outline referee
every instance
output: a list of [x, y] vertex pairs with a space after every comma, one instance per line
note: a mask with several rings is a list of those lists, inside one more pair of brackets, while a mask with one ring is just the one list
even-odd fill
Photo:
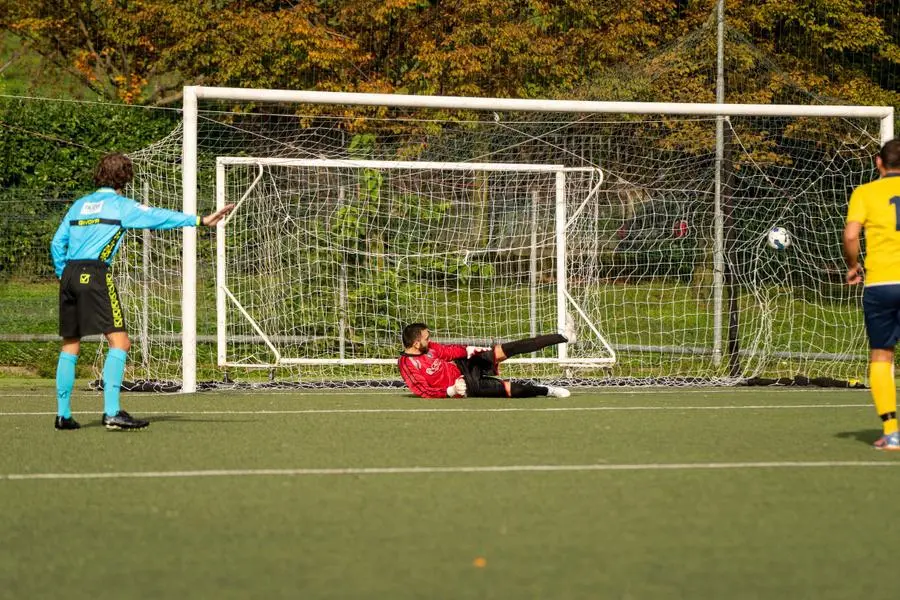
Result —
[[234, 208], [232, 204], [202, 218], [176, 211], [144, 206], [120, 194], [133, 177], [132, 161], [122, 153], [115, 153], [102, 157], [93, 178], [99, 189], [77, 200], [66, 213], [51, 242], [51, 252], [56, 274], [60, 281], [59, 296], [59, 332], [63, 340], [56, 373], [57, 401], [57, 414], [54, 425], [57, 430], [72, 430], [80, 427], [71, 414], [70, 402], [75, 380], [75, 369], [82, 336], [103, 333], [107, 340], [109, 348], [103, 368], [104, 412], [101, 423], [109, 430], [131, 430], [148, 427], [149, 421], [136, 419], [120, 408], [120, 390], [130, 343], [120, 300], [109, 267], [119, 248], [126, 229], [154, 229], [159, 230], [199, 226], [214, 226]]

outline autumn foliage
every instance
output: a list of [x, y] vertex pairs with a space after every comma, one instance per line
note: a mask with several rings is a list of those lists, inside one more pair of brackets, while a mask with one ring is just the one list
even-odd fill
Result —
[[[181, 0], [33, 0], [11, 3], [0, 16], [0, 25], [105, 98], [144, 104], [166, 104], [178, 101], [183, 84], [506, 97], [572, 97], [685, 100], [709, 93], [711, 38], [688, 45], [678, 42], [711, 21], [715, 1], [660, 0], [599, 2], [592, 0], [348, 0], [329, 2], [313, 0], [198, 0], [192, 3]], [[761, 86], [733, 84], [729, 89], [747, 92], [753, 101], [771, 101], [786, 78], [812, 93], [855, 103], [899, 103], [896, 90], [900, 81], [900, 18], [891, 2], [854, 0], [728, 0], [726, 13], [729, 33], [731, 72], [752, 78], [763, 55], [782, 72]], [[663, 77], [646, 79], [647, 67], [662, 58], [667, 70]]]

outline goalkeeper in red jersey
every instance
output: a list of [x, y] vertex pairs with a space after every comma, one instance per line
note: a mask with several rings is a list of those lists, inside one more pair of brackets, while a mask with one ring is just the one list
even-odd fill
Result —
[[559, 334], [546, 335], [495, 345], [491, 348], [456, 345], [446, 345], [431, 341], [428, 326], [423, 323], [414, 323], [403, 328], [402, 339], [404, 349], [398, 361], [398, 366], [403, 380], [413, 393], [424, 398], [467, 397], [488, 397], [511, 398], [546, 396], [562, 398], [570, 396], [570, 392], [566, 388], [538, 385], [501, 379], [498, 375], [498, 364], [515, 355], [534, 352], [549, 346], [568, 342], [567, 338]]

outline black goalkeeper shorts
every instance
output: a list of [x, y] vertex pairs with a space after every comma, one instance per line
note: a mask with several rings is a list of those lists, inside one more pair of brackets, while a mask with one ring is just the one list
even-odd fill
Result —
[[107, 265], [100, 260], [75, 260], [67, 262], [60, 281], [59, 302], [59, 335], [64, 338], [80, 338], [87, 335], [126, 331], [124, 316], [115, 285]]
[[473, 354], [472, 358], [464, 359], [458, 359], [454, 361], [464, 378], [467, 388], [467, 395], [473, 397], [510, 397], [509, 383], [502, 380], [498, 376], [499, 374], [492, 349]]

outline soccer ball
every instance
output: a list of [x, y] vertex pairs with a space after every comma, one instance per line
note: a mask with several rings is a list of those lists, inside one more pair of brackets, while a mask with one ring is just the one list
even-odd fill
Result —
[[784, 250], [791, 244], [791, 238], [789, 233], [785, 228], [776, 226], [770, 229], [767, 236], [768, 245], [772, 248], [778, 250]]

